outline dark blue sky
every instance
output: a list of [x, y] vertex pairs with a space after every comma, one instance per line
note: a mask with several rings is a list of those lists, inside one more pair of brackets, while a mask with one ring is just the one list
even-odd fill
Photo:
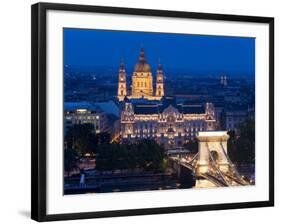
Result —
[[89, 30], [85, 29], [70, 29], [64, 29], [64, 55], [65, 65], [77, 67], [97, 67], [106, 66], [118, 68], [121, 58], [124, 59], [127, 70], [131, 71], [138, 58], [140, 48], [144, 47], [147, 60], [153, 69], [155, 69], [160, 58], [164, 70], [180, 70], [194, 74], [212, 74], [214, 75], [224, 73], [228, 75], [241, 76], [247, 75], [248, 77], [254, 75], [255, 67], [255, 38], [249, 38], [195, 35], [179, 34], [168, 34], [122, 31]]

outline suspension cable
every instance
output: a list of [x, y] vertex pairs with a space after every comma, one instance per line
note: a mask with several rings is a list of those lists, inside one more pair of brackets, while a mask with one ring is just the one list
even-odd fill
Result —
[[217, 164], [214, 159], [210, 151], [208, 143], [206, 142], [207, 149], [212, 161], [214, 165], [214, 166], [222, 178], [224, 182], [228, 185], [229, 185], [222, 173], [218, 167], [216, 166]]
[[235, 164], [233, 164], [225, 150], [223, 146], [222, 142], [220, 142], [220, 145], [224, 154], [231, 166], [231, 167], [234, 171], [234, 172], [238, 177], [238, 178], [243, 180], [243, 179], [240, 174], [237, 170], [235, 166]]

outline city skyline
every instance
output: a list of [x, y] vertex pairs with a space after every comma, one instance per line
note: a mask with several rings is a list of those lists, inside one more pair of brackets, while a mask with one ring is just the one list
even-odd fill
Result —
[[236, 37], [210, 36], [183, 34], [171, 34], [124, 31], [114, 31], [78, 29], [64, 28], [64, 64], [70, 67], [90, 68], [99, 67], [118, 68], [121, 60], [125, 62], [126, 69], [129, 71], [133, 68], [139, 52], [140, 48], [145, 47], [148, 63], [152, 65], [152, 70], [156, 70], [159, 61], [163, 64], [165, 71], [178, 70], [196, 75], [212, 75], [225, 74], [238, 77], [242, 76], [253, 77], [255, 72], [255, 38]]
[[[64, 194], [119, 192], [195, 188], [247, 186], [255, 185], [255, 99], [254, 78], [254, 38], [243, 38], [172, 34], [146, 33], [140, 32], [64, 29], [64, 38], [64, 154]], [[242, 76], [249, 80], [228, 78], [232, 75], [237, 77]], [[83, 66], [76, 70], [71, 68], [73, 64]], [[186, 72], [175, 71], [182, 67]], [[86, 67], [91, 67], [87, 72], [82, 69]]]

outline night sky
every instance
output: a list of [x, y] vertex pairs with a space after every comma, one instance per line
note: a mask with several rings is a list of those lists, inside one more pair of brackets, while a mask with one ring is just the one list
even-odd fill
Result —
[[141, 46], [145, 49], [146, 58], [152, 69], [156, 69], [159, 59], [164, 70], [175, 71], [181, 71], [193, 74], [215, 75], [223, 73], [232, 76], [245, 76], [250, 77], [254, 75], [255, 67], [255, 38], [249, 38], [232, 37], [177, 34], [150, 33], [144, 32], [118, 31], [93, 30], [80, 29], [74, 29], [64, 28], [64, 64], [70, 67], [109, 67], [111, 68], [118, 67], [123, 57], [127, 71], [132, 70], [138, 58]]

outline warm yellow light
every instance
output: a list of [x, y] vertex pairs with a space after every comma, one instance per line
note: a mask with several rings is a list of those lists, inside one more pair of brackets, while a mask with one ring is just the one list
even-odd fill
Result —
[[77, 109], [77, 112], [82, 113], [84, 113], [88, 110], [86, 109]]

